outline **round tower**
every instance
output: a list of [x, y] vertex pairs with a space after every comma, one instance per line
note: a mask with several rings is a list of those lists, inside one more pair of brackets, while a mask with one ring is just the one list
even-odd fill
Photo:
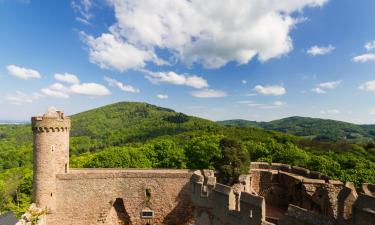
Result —
[[64, 114], [60, 111], [58, 111], [52, 107], [42, 116], [32, 117], [32, 124], [34, 148], [33, 147], [34, 166], [33, 189], [33, 203], [34, 201], [39, 208], [47, 208], [49, 212], [53, 211], [55, 207], [56, 174], [68, 173], [69, 167], [69, 143], [70, 119], [64, 116]]

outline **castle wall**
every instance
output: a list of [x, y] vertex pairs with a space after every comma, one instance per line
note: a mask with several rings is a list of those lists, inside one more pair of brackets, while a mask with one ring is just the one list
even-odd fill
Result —
[[[135, 170], [129, 169], [71, 169], [70, 173], [66, 174], [58, 174], [56, 184], [56, 211], [47, 216], [47, 224], [52, 225], [73, 225], [118, 224], [112, 221], [123, 221], [119, 224], [146, 225], [147, 223], [154, 225], [164, 224], [177, 225], [192, 224], [192, 216], [190, 200], [190, 195], [191, 189], [189, 184], [191, 172], [187, 170], [143, 170], [139, 169]], [[144, 209], [149, 210], [153, 210], [155, 216], [151, 219], [141, 219], [141, 213]], [[119, 215], [114, 208], [116, 200], [120, 200], [117, 204], [123, 204], [123, 206], [117, 206], [124, 215]], [[146, 189], [150, 190], [151, 195], [147, 201]]]
[[193, 188], [191, 195], [192, 202], [194, 206], [195, 225], [257, 225], [272, 224], [265, 221], [265, 203], [264, 198], [242, 190], [246, 190], [249, 185], [248, 183], [238, 184], [242, 187], [230, 187], [222, 184], [216, 183], [212, 173], [208, 173], [197, 171], [192, 175], [191, 184]]

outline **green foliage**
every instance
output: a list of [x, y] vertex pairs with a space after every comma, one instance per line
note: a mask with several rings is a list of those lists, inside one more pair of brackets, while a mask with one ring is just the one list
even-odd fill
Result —
[[221, 156], [221, 152], [219, 148], [219, 141], [224, 136], [220, 135], [204, 135], [195, 137], [188, 141], [185, 147], [185, 153], [188, 160], [187, 167], [193, 169], [213, 169], [216, 162]]
[[[374, 126], [363, 126], [354, 128], [351, 124], [322, 120], [315, 121], [314, 119], [292, 118], [272, 123], [266, 128], [284, 132], [288, 134], [263, 129], [258, 127], [267, 127], [262, 123], [251, 122], [249, 126], [243, 121], [236, 126], [224, 126], [214, 122], [190, 116], [167, 109], [143, 103], [117, 103], [71, 116], [72, 126], [70, 144], [70, 166], [78, 168], [87, 167], [97, 168], [101, 167], [152, 168], [186, 168], [199, 169], [206, 168], [219, 170], [224, 176], [224, 182], [230, 184], [236, 181], [237, 175], [246, 171], [248, 160], [286, 163], [304, 167], [321, 172], [342, 181], [352, 181], [357, 185], [363, 182], [375, 183], [375, 142], [354, 142], [354, 140], [365, 140], [371, 132], [375, 133]], [[14, 211], [19, 215], [27, 209], [31, 201], [32, 183], [32, 133], [29, 125], [0, 125], [0, 213], [7, 211]], [[326, 141], [310, 140], [320, 134], [333, 136]], [[308, 136], [310, 138], [300, 138], [289, 134]], [[352, 144], [347, 140], [353, 140]]]
[[320, 141], [344, 141], [354, 143], [367, 143], [375, 140], [375, 125], [358, 125], [339, 121], [304, 117], [290, 117], [285, 119], [270, 121], [272, 122], [259, 122], [243, 120], [235, 120], [219, 121], [220, 124], [231, 126], [239, 126], [246, 127], [250, 126], [255, 127], [260, 127], [268, 130], [272, 130], [294, 135], [308, 137]]
[[234, 139], [224, 138], [220, 140], [219, 148], [222, 156], [216, 162], [216, 168], [219, 173], [219, 180], [220, 182], [228, 185], [232, 185], [238, 181], [239, 175], [248, 173], [249, 169], [250, 162], [249, 157], [247, 153], [244, 149], [242, 143]]

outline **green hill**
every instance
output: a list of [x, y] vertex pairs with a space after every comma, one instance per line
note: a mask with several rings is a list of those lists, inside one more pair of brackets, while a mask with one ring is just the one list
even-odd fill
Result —
[[266, 122], [258, 122], [242, 120], [235, 120], [219, 121], [218, 124], [237, 126], [254, 126], [263, 128], [268, 130], [272, 130], [294, 135], [299, 136], [309, 137], [315, 140], [324, 141], [346, 141], [354, 143], [365, 143], [373, 141], [375, 138], [375, 125], [358, 125], [350, 123], [333, 120], [304, 117], [291, 117], [283, 119]]
[[[305, 167], [344, 181], [353, 181], [357, 185], [363, 182], [375, 183], [375, 144], [355, 144], [339, 141], [345, 136], [347, 140], [348, 133], [358, 134], [365, 138], [367, 134], [374, 132], [374, 126], [360, 126], [334, 121], [297, 117], [266, 123], [258, 123], [250, 121], [229, 121], [223, 123], [227, 126], [212, 121], [190, 116], [168, 109], [144, 103], [134, 102], [120, 102], [84, 112], [71, 116], [72, 124], [70, 144], [70, 163], [72, 167], [179, 168], [188, 168], [195, 169], [206, 168], [217, 169], [226, 166], [221, 164], [223, 157], [220, 147], [220, 143], [224, 138], [235, 139], [244, 150], [246, 155], [253, 161], [281, 162]], [[10, 210], [20, 214], [29, 206], [31, 200], [32, 186], [32, 135], [30, 124], [24, 125], [0, 125], [0, 213]], [[317, 141], [318, 135], [331, 135], [332, 132], [338, 135], [337, 141]], [[303, 136], [314, 136], [316, 140], [298, 137], [291, 134], [297, 134]]]

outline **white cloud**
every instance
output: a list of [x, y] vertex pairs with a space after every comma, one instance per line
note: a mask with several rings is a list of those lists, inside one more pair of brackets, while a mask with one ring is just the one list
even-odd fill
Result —
[[93, 96], [104, 96], [109, 95], [111, 94], [109, 90], [104, 86], [96, 83], [84, 83], [80, 84], [75, 84], [71, 86], [70, 87], [70, 92], [73, 93], [82, 95]]
[[159, 61], [156, 53], [158, 49], [166, 50], [176, 59], [188, 65], [200, 63], [207, 68], [218, 68], [232, 61], [242, 64], [246, 64], [256, 56], [260, 61], [265, 61], [285, 55], [293, 49], [292, 40], [288, 33], [300, 22], [299, 14], [305, 7], [321, 7], [329, 0], [266, 0], [236, 0], [232, 1], [220, 0], [166, 0], [162, 1], [146, 0], [141, 1], [131, 0], [111, 0], [114, 9], [116, 21], [110, 28], [108, 32], [102, 34], [98, 37], [86, 36], [85, 40], [90, 48], [90, 60], [103, 68], [112, 68], [122, 71], [134, 68], [143, 68], [147, 62]]
[[286, 102], [280, 101], [276, 101], [270, 104], [257, 103], [252, 101], [239, 101], [238, 103], [247, 105], [248, 106], [261, 109], [273, 109], [285, 107], [287, 104]]
[[157, 98], [161, 99], [165, 100], [163, 99], [168, 99], [169, 96], [167, 95], [161, 94], [157, 94]]
[[59, 81], [64, 82], [71, 84], [79, 84], [80, 82], [77, 76], [73, 74], [66, 73], [60, 74], [61, 73], [56, 73], [55, 75], [54, 73], [54, 78]]
[[314, 88], [310, 91], [317, 93], [318, 94], [324, 94], [328, 93], [324, 90], [318, 87]]
[[266, 86], [258, 85], [254, 87], [254, 91], [255, 91], [260, 94], [265, 95], [271, 95], [280, 96], [285, 94], [286, 93], [286, 89], [283, 87], [278, 85], [268, 86]]
[[205, 89], [203, 90], [195, 91], [191, 92], [191, 95], [198, 98], [216, 98], [223, 97], [227, 96], [227, 93], [223, 91], [219, 90], [209, 89]]
[[370, 61], [375, 61], [375, 54], [371, 53], [366, 53], [368, 54], [364, 54], [356, 56], [352, 58], [352, 61], [356, 62], [363, 63]]
[[371, 115], [375, 115], [375, 109], [371, 109], [370, 112]]
[[71, 91], [63, 85], [59, 83], [56, 83], [46, 88], [41, 89], [42, 93], [43, 93], [48, 96], [59, 98], [69, 98], [69, 94], [67, 94]]
[[375, 80], [370, 80], [372, 81], [368, 81], [364, 83], [359, 86], [359, 89], [365, 91], [375, 91]]
[[313, 46], [307, 50], [307, 54], [314, 56], [321, 55], [329, 54], [330, 53], [335, 49], [332, 45], [326, 46], [320, 46], [314, 45], [316, 46]]
[[106, 33], [96, 38], [85, 34], [81, 32], [83, 39], [90, 47], [89, 53], [90, 61], [95, 64], [99, 65], [101, 68], [110, 69], [115, 69], [119, 71], [125, 71], [129, 69], [138, 69], [144, 67], [146, 61], [152, 61], [159, 62], [154, 54], [151, 50], [146, 50], [138, 48], [124, 41], [120, 37], [116, 37], [115, 35]]
[[335, 109], [330, 109], [326, 110], [322, 110], [321, 109], [320, 114], [329, 115], [334, 115], [342, 113], [339, 111], [341, 110]]
[[373, 41], [367, 42], [364, 47], [365, 47], [367, 51], [370, 51], [375, 49], [375, 40]]
[[67, 87], [60, 83], [56, 83], [48, 87], [41, 90], [45, 95], [58, 98], [69, 98], [70, 94], [74, 94], [83, 95], [94, 97], [95, 96], [104, 96], [109, 95], [111, 94], [109, 90], [104, 86], [96, 83], [89, 83], [73, 84]]
[[242, 85], [243, 84], [247, 84], [247, 81], [245, 80], [241, 80]]
[[11, 104], [17, 105], [21, 105], [25, 103], [31, 103], [43, 97], [44, 96], [38, 93], [26, 94], [20, 91], [16, 91], [16, 93], [14, 94], [8, 94], [5, 99]]
[[139, 89], [130, 85], [128, 85], [116, 80], [105, 76], [104, 78], [108, 83], [110, 86], [119, 88], [121, 90], [127, 92], [135, 93], [139, 93], [140, 91]]
[[339, 80], [336, 80], [338, 81], [334, 81], [326, 82], [318, 84], [318, 87], [326, 89], [333, 89], [337, 88], [340, 83], [343, 81]]
[[343, 81], [339, 80], [336, 80], [338, 81], [331, 81], [318, 84], [317, 84], [315, 88], [311, 89], [311, 91], [316, 93], [319, 94], [325, 94], [327, 93], [326, 89], [334, 89], [338, 87], [341, 83]]
[[39, 72], [35, 70], [22, 67], [21, 67], [14, 65], [7, 65], [6, 68], [9, 74], [25, 80], [32, 78], [41, 78], [41, 76]]
[[92, 19], [94, 15], [90, 12], [90, 10], [93, 4], [93, 1], [91, 0], [84, 0], [76, 1], [78, 0], [74, 0], [71, 2], [71, 6], [72, 8], [78, 15], [76, 18], [76, 20], [85, 24], [90, 24], [90, 19]]
[[146, 76], [147, 79], [151, 82], [155, 84], [163, 83], [167, 83], [177, 85], [183, 85], [195, 88], [197, 89], [206, 88], [209, 86], [206, 80], [201, 77], [194, 75], [182, 74], [178, 74], [174, 72], [157, 72], [145, 71], [147, 75]]

